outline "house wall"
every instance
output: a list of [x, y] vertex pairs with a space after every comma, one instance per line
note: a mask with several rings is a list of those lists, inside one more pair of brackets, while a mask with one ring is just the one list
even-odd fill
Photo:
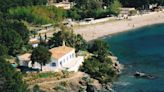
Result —
[[[51, 60], [51, 62], [42, 67], [43, 69], [43, 71], [55, 71], [62, 70], [64, 64], [67, 63], [71, 62], [72, 60], [76, 58], [75, 54], [75, 50], [72, 51], [65, 55], [61, 58], [58, 60], [52, 57]], [[39, 69], [40, 69], [40, 68], [39, 67]]]
[[75, 54], [75, 50], [72, 50], [72, 51], [65, 55], [61, 58], [58, 60], [59, 64], [59, 67], [63, 67], [61, 66], [64, 65], [66, 63], [71, 62], [72, 59], [76, 58]]
[[84, 57], [82, 56], [78, 56], [75, 60], [77, 63], [75, 65], [68, 69], [68, 71], [72, 71], [77, 72], [78, 71], [80, 66], [81, 66], [84, 61]]
[[[68, 71], [76, 71], [74, 72], [78, 71], [79, 65], [80, 67], [81, 61], [82, 63], [84, 59], [82, 58], [77, 58], [79, 57], [76, 58], [75, 50], [72, 50], [72, 51], [65, 55], [61, 58], [58, 60], [52, 57], [51, 58], [51, 62], [47, 64], [42, 66], [42, 70], [45, 71], [54, 71], [55, 72], [59, 70], [63, 70], [64, 68], [64, 64], [68, 63], [66, 64], [68, 64], [74, 61], [78, 61], [79, 62], [72, 66], [71, 67]], [[32, 61], [30, 61], [26, 64], [24, 64], [24, 61], [20, 61], [20, 63], [21, 65], [31, 67], [37, 69], [41, 69], [41, 68], [40, 64], [36, 62], [33, 64], [32, 65]]]
[[25, 61], [19, 60], [19, 65], [22, 66], [28, 66], [28, 61]]
[[38, 44], [32, 44], [33, 49], [34, 48], [38, 47]]

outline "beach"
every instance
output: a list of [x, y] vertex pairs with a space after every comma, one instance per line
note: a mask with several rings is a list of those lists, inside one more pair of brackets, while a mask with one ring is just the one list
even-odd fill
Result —
[[107, 36], [111, 34], [113, 34], [121, 32], [130, 31], [128, 30], [139, 28], [144, 26], [151, 25], [155, 24], [164, 23], [164, 12], [162, 11], [160, 12], [152, 12], [148, 14], [138, 15], [129, 17], [129, 19], [123, 20], [117, 20], [109, 22], [101, 23], [97, 24], [93, 24], [85, 26], [74, 27], [74, 32], [77, 34], [81, 34], [84, 38], [87, 41], [91, 41], [95, 39], [101, 38]]

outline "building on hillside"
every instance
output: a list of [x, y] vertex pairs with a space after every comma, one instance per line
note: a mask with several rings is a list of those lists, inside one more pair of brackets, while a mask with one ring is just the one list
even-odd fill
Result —
[[53, 24], [44, 24], [46, 25], [41, 25], [41, 28], [46, 30], [49, 31], [53, 30], [54, 28]]
[[59, 8], [59, 7], [64, 9], [67, 10], [71, 9], [71, 3], [69, 2], [61, 2], [59, 3], [55, 3], [51, 5], [53, 5]]
[[29, 44], [34, 48], [38, 47], [40, 41], [36, 38], [32, 38], [29, 40]]
[[43, 67], [43, 71], [52, 71], [57, 70], [55, 71], [61, 70], [65, 70], [77, 72], [80, 66], [84, 60], [84, 58], [85, 57], [81, 56], [76, 57], [75, 50], [76, 49], [67, 46], [66, 47], [64, 43], [62, 46], [56, 47], [49, 50], [52, 54], [51, 59], [51, 63], [48, 64]]
[[29, 63], [31, 60], [30, 61], [31, 53], [24, 53], [26, 54], [18, 55], [17, 58], [18, 62], [19, 60], [19, 65], [22, 66], [29, 66]]
[[[62, 46], [56, 47], [49, 50], [52, 54], [51, 58], [51, 62], [43, 66], [42, 67], [42, 71], [57, 71], [64, 70], [77, 72], [79, 68], [82, 64], [83, 60], [84, 62], [84, 57], [82, 56], [76, 56], [75, 51], [75, 49], [70, 47], [66, 46], [63, 44]], [[18, 56], [18, 58], [20, 65], [34, 68], [40, 69], [40, 64], [39, 64], [36, 62], [33, 66], [30, 59], [28, 58], [32, 55], [28, 54], [26, 55], [24, 55]], [[23, 57], [25, 58], [22, 58]]]
[[69, 0], [47, 0], [48, 4], [56, 3], [65, 2], [69, 2]]
[[[26, 54], [18, 55], [17, 56], [17, 60], [20, 68], [21, 67], [25, 67], [23, 68], [27, 67], [26, 68], [28, 73], [28, 70], [30, 71], [31, 69], [32, 71], [31, 67], [32, 68], [37, 70], [40, 69], [40, 64], [36, 62], [33, 64], [32, 65], [31, 57], [31, 53], [24, 53]], [[30, 69], [27, 69], [27, 68], [31, 68]]]
[[127, 7], [125, 8], [120, 8], [120, 14], [118, 16], [121, 20], [121, 18], [124, 19], [128, 18], [128, 16], [134, 15], [136, 15], [132, 13], [136, 13], [137, 15], [137, 10], [135, 8], [131, 8]]
[[60, 7], [67, 10], [71, 9], [72, 5], [71, 2], [70, 2], [67, 0], [62, 0], [61, 2], [57, 2], [52, 0], [48, 0], [48, 5], [52, 5], [58, 7]]

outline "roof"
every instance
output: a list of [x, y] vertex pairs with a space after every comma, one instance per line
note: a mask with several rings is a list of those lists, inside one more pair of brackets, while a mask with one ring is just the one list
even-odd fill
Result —
[[135, 10], [135, 8], [131, 7], [122, 7], [124, 8], [119, 8], [123, 11], [128, 11]]
[[35, 38], [31, 38], [33, 39], [30, 39], [29, 43], [32, 44], [38, 44], [39, 42], [39, 40]]
[[44, 24], [46, 25], [41, 25], [41, 27], [45, 27], [54, 26], [51, 24]]
[[31, 54], [29, 53], [24, 53], [26, 54], [19, 55], [17, 56], [20, 61], [30, 61], [31, 60], [30, 57], [31, 59]]
[[62, 46], [56, 47], [49, 50], [52, 54], [52, 57], [58, 60], [59, 59], [61, 58], [68, 53], [76, 49], [69, 47], [68, 47], [64, 45]]

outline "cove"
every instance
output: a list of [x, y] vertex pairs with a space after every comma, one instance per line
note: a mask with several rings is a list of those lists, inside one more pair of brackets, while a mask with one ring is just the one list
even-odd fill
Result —
[[[124, 69], [122, 73], [118, 79], [114, 82], [113, 89], [117, 92], [164, 92], [164, 24], [156, 24], [158, 25], [153, 25], [144, 27], [126, 32], [111, 35], [103, 40], [107, 41], [113, 54], [119, 58], [120, 63], [124, 64]], [[150, 74], [156, 77], [155, 79], [151, 79], [137, 78], [132, 75], [137, 71], [142, 72], [149, 74]]]

